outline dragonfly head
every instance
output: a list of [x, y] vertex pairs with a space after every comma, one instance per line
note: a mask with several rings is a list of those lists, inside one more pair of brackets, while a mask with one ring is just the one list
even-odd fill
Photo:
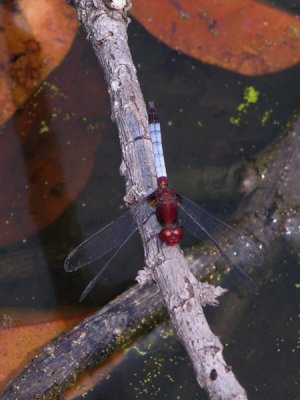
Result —
[[182, 228], [178, 227], [172, 228], [163, 228], [160, 233], [159, 237], [161, 241], [165, 243], [169, 246], [172, 246], [178, 244], [183, 236], [183, 232]]
[[157, 184], [159, 188], [164, 188], [168, 187], [168, 181], [167, 177], [163, 176], [159, 177], [157, 179]]

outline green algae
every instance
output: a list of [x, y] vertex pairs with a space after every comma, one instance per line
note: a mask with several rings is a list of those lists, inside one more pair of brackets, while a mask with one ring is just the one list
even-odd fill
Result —
[[244, 101], [239, 104], [238, 105], [236, 109], [238, 113], [238, 115], [237, 116], [233, 116], [229, 118], [229, 121], [232, 125], [239, 126], [241, 122], [242, 117], [248, 112], [251, 107], [251, 105], [257, 104], [259, 100], [261, 94], [260, 93], [254, 86], [249, 86], [244, 89], [243, 98]]

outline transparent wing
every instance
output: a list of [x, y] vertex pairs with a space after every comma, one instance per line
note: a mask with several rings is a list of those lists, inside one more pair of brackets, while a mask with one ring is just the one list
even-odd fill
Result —
[[[236, 271], [244, 282], [252, 292], [256, 293], [257, 289], [256, 285], [242, 268], [236, 260], [242, 260], [243, 264], [256, 265], [261, 265], [263, 258], [262, 251], [254, 243], [251, 239], [244, 235], [242, 235], [234, 229], [209, 213], [198, 205], [185, 197], [180, 197], [181, 201], [179, 204], [179, 219], [183, 226], [193, 235], [201, 240], [208, 238], [217, 248], [220, 253], [228, 264], [235, 268]], [[219, 233], [226, 231], [231, 239], [232, 245], [222, 248], [216, 239]]]
[[82, 243], [71, 252], [66, 259], [64, 267], [67, 272], [75, 271], [113, 251], [112, 255], [84, 290], [79, 300], [81, 302], [94, 286], [99, 278], [107, 268], [112, 260], [127, 242], [136, 231], [138, 227], [133, 216], [133, 211], [142, 225], [153, 213], [153, 210], [144, 200], [128, 210], [113, 222], [107, 225]]
[[83, 302], [82, 301], [91, 290], [94, 286], [100, 277], [104, 272], [107, 268], [112, 260], [127, 242], [135, 232], [137, 229], [137, 225], [134, 230], [133, 228], [132, 230], [128, 237], [126, 237], [122, 243], [120, 243], [116, 250], [114, 252], [109, 259], [92, 280], [91, 280], [82, 293], [80, 297], [79, 302]]
[[[119, 250], [134, 233], [137, 229], [137, 225], [133, 217], [132, 209], [129, 209], [114, 221], [104, 227], [86, 240], [73, 250], [69, 254], [65, 261], [64, 267], [67, 272], [75, 271], [83, 267], [104, 256], [108, 253], [115, 249]], [[145, 214], [145, 218], [150, 215], [151, 211], [150, 207], [146, 208], [142, 207]], [[111, 260], [116, 253], [109, 259]]]

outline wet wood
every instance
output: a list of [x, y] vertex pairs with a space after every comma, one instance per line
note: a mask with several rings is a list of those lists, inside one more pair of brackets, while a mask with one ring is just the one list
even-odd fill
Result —
[[152, 284], [142, 287], [137, 285], [111, 302], [99, 312], [85, 320], [70, 331], [64, 334], [45, 346], [41, 352], [27, 367], [0, 395], [0, 399], [6, 400], [27, 399], [52, 399], [61, 393], [62, 389], [72, 383], [84, 371], [92, 367], [100, 361], [105, 359], [117, 348], [125, 344], [144, 330], [153, 326], [162, 319], [163, 304], [162, 299], [157, 304], [158, 290], [157, 285]]

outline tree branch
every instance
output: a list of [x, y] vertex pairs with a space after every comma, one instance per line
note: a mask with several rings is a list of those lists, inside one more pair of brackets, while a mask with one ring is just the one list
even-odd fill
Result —
[[[149, 136], [147, 115], [136, 73], [128, 46], [126, 30], [127, 24], [126, 9], [119, 10], [120, 3], [116, 1], [97, 1], [80, 0], [74, 1], [79, 17], [87, 32], [103, 70], [111, 100], [112, 116], [118, 127], [119, 135], [122, 151], [121, 174], [125, 177], [126, 185], [126, 199], [128, 203], [132, 203], [132, 199], [136, 200], [152, 192], [155, 188], [156, 180], [151, 142]], [[139, 284], [146, 283], [151, 278], [158, 284], [177, 334], [187, 350], [194, 366], [199, 384], [206, 389], [212, 399], [233, 397], [242, 399], [246, 397], [243, 389], [238, 383], [234, 375], [223, 359], [222, 352], [222, 346], [219, 340], [210, 330], [203, 313], [202, 305], [211, 304], [217, 304], [216, 298], [223, 293], [223, 289], [199, 284], [188, 268], [180, 249], [163, 245], [157, 237], [160, 228], [154, 215], [145, 224], [139, 225], [145, 251], [146, 273], [139, 276]], [[217, 370], [218, 379], [210, 379], [211, 370]], [[138, 213], [135, 216], [139, 224], [143, 216]], [[117, 9], [112, 8], [118, 3]], [[126, 8], [131, 4], [127, 3]]]

